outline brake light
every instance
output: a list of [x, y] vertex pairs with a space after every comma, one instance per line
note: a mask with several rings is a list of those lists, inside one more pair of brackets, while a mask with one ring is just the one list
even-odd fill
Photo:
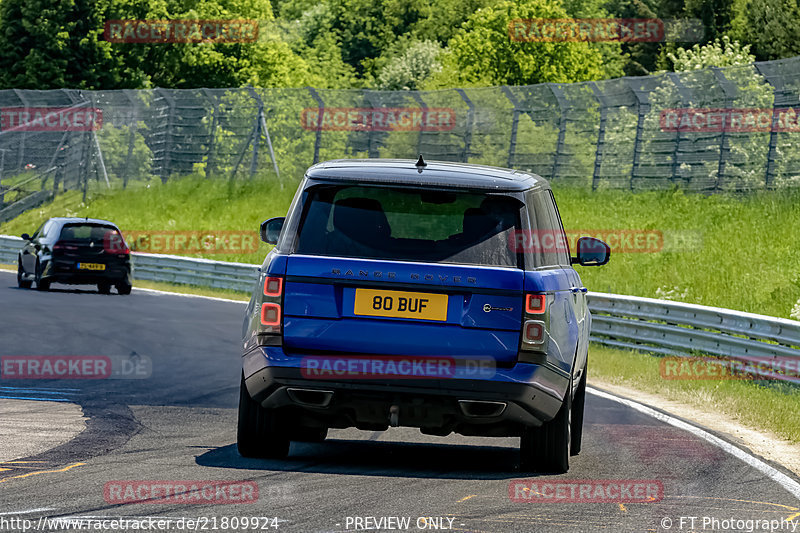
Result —
[[122, 255], [130, 253], [130, 250], [123, 238], [117, 231], [110, 231], [105, 233], [103, 240], [103, 245], [105, 253]]
[[58, 242], [53, 247], [53, 251], [62, 251], [69, 250], [71, 251], [78, 250], [77, 246], [66, 245], [62, 243]]
[[282, 293], [283, 278], [279, 277], [267, 277], [264, 284], [264, 295], [267, 296], [280, 297]]
[[523, 342], [536, 345], [543, 344], [545, 339], [545, 333], [546, 331], [544, 322], [536, 320], [529, 320], [525, 322], [523, 330]]
[[282, 315], [283, 277], [277, 276], [265, 276], [263, 283], [260, 314], [260, 323], [259, 334], [263, 334], [272, 339], [269, 343], [277, 342], [280, 345], [280, 336], [282, 333]]
[[528, 294], [526, 297], [526, 313], [531, 314], [544, 314], [546, 311], [547, 294]]
[[281, 308], [279, 304], [275, 303], [263, 303], [261, 311], [261, 324], [264, 326], [269, 326], [273, 327], [280, 326]]

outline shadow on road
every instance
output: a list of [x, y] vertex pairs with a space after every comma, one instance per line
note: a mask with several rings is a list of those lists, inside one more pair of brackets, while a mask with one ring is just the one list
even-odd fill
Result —
[[358, 475], [391, 476], [410, 478], [440, 478], [469, 480], [480, 479], [509, 479], [519, 477], [520, 473], [518, 469], [519, 453], [516, 449], [507, 447], [420, 443], [386, 442], [330, 439], [321, 444], [292, 443], [289, 456], [286, 460], [253, 459], [244, 458], [239, 455], [235, 444], [213, 449], [197, 457], [196, 464], [207, 467], [285, 472], [305, 472]]

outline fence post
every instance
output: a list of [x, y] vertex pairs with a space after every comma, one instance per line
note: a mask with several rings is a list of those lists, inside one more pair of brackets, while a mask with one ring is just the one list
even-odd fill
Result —
[[553, 162], [551, 174], [551, 179], [556, 179], [558, 175], [560, 162], [560, 157], [564, 144], [566, 129], [566, 113], [565, 98], [562, 90], [560, 86], [552, 83], [548, 83], [548, 86], [553, 94], [559, 107], [559, 130]]
[[[686, 108], [691, 102], [691, 93], [682, 82], [679, 73], [671, 72], [667, 74], [674, 85], [675, 85], [678, 91], [681, 101], [682, 110]], [[682, 132], [680, 127], [678, 127], [675, 136], [675, 144], [672, 157], [673, 158], [671, 172], [671, 181], [675, 181], [678, 176], [679, 166], [679, 155], [681, 144], [683, 140]]]
[[130, 97], [130, 90], [126, 89], [122, 91], [133, 106], [133, 119], [129, 125], [128, 145], [126, 158], [122, 173], [123, 183], [123, 189], [125, 189], [129, 180], [130, 164], [133, 154], [135, 146], [135, 137], [138, 130], [139, 107], [137, 98]]
[[[719, 157], [717, 178], [714, 187], [714, 192], [718, 191], [724, 177], [725, 173], [728, 155], [730, 149], [726, 126], [727, 122], [727, 118], [723, 125], [720, 143], [720, 153]], [[733, 96], [729, 90], [732, 86], [719, 67], [711, 67], [718, 81], [723, 92], [726, 112], [724, 117], [730, 117], [730, 112], [733, 102]]]
[[[370, 118], [369, 123], [368, 146], [368, 154], [369, 158], [375, 158], [379, 157], [379, 153], [377, 149], [374, 145], [375, 130], [373, 120], [374, 119]], [[371, 110], [375, 110], [375, 105], [370, 95], [371, 91], [367, 89], [362, 90], [362, 95], [369, 105]], [[373, 111], [370, 111], [370, 117], [374, 116]]]
[[648, 101], [647, 95], [642, 95], [641, 92], [630, 86], [630, 82], [628, 79], [629, 87], [635, 96], [637, 103], [637, 111], [638, 115], [637, 122], [637, 126], [634, 143], [633, 154], [633, 160], [630, 178], [630, 189], [634, 191], [634, 180], [638, 178], [638, 173], [640, 161], [640, 154], [642, 138], [644, 127], [645, 116], [650, 111], [650, 105]]
[[[419, 91], [411, 91], [411, 95], [421, 108], [427, 111], [428, 106], [420, 96]], [[421, 128], [418, 135], [417, 146], [416, 154], [412, 154], [411, 156], [422, 154], [422, 149], [421, 151], [423, 134], [425, 133], [424, 126], [424, 120]], [[425, 113], [426, 117], [427, 115], [426, 111]]]
[[208, 147], [208, 152], [206, 157], [205, 174], [206, 179], [210, 179], [213, 172], [215, 141], [217, 126], [218, 125], [219, 105], [218, 101], [215, 95], [211, 93], [206, 87], [202, 89], [204, 95], [211, 101], [213, 107], [212, 110], [212, 122], [210, 128]]
[[322, 123], [324, 116], [324, 101], [318, 93], [313, 87], [306, 87], [312, 97], [316, 102], [318, 106], [318, 118], [315, 137], [313, 164], [319, 163], [319, 154], [321, 142], [322, 127]]
[[168, 108], [168, 113], [166, 130], [164, 134], [162, 163], [159, 172], [162, 183], [166, 183], [169, 177], [171, 162], [172, 137], [173, 129], [175, 108], [174, 101], [168, 90], [159, 88], [154, 90], [167, 102]]
[[513, 113], [511, 136], [509, 144], [507, 166], [509, 168], [513, 168], [515, 156], [517, 138], [519, 118], [520, 111], [517, 99], [510, 90], [508, 86], [504, 85], [501, 88], [503, 93], [512, 104], [514, 106]]
[[775, 123], [778, 117], [777, 111], [779, 103], [779, 96], [785, 95], [785, 87], [782, 76], [768, 76], [763, 70], [763, 64], [757, 63], [753, 63], [758, 72], [773, 89], [772, 124], [769, 141], [766, 165], [765, 166], [765, 188], [770, 188], [773, 184], [776, 172], [775, 164], [777, 156], [777, 151], [778, 129]]
[[464, 137], [464, 153], [462, 157], [462, 162], [467, 163], [469, 160], [471, 144], [471, 140], [474, 122], [474, 106], [472, 102], [466, 94], [464, 90], [459, 88], [455, 90], [461, 97], [468, 107], [466, 129]]
[[[22, 128], [17, 134], [22, 133], [18, 147], [18, 156], [17, 171], [23, 170], [25, 165], [24, 161], [26, 140], [27, 134], [27, 128]], [[22, 91], [14, 88], [14, 93], [23, 105], [23, 108], [27, 110], [29, 106], [27, 100], [24, 96]]]
[[598, 103], [600, 116], [598, 136], [596, 147], [596, 152], [591, 187], [593, 191], [597, 189], [597, 183], [599, 179], [602, 162], [605, 139], [605, 135], [607, 122], [607, 104], [605, 96], [601, 89], [598, 87], [597, 83], [592, 81], [588, 83]]

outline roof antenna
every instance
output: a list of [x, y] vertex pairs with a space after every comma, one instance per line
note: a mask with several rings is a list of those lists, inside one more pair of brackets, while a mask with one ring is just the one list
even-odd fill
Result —
[[422, 173], [423, 169], [427, 166], [427, 164], [424, 160], [422, 155], [420, 154], [419, 158], [415, 165], [417, 168], [419, 173]]

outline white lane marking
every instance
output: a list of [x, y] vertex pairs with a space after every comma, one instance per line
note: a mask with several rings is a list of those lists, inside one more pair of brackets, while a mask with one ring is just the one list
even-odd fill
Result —
[[29, 514], [32, 513], [49, 511], [56, 510], [53, 508], [35, 508], [35, 509], [7, 512], [0, 512], [0, 516], [17, 515]]
[[246, 306], [248, 302], [241, 300], [237, 300], [225, 298], [208, 296], [173, 292], [144, 288], [138, 288], [134, 286], [132, 290], [139, 292], [144, 292], [163, 295], [193, 298], [199, 298], [217, 301], [238, 303]]
[[[146, 292], [156, 294], [192, 298], [199, 298], [218, 301], [239, 303], [245, 305], [249, 302], [241, 300], [236, 300], [225, 298], [208, 296], [174, 292], [157, 290], [155, 289], [139, 288], [134, 286], [132, 290], [139, 292]], [[17, 271], [0, 268], [0, 272], [4, 272], [16, 274]]]
[[602, 391], [588, 386], [587, 391], [599, 397], [620, 403], [649, 416], [690, 433], [714, 445], [759, 471], [776, 482], [796, 498], [800, 499], [800, 483], [766, 463], [757, 457], [702, 429], [693, 425], [656, 410], [643, 404]]

